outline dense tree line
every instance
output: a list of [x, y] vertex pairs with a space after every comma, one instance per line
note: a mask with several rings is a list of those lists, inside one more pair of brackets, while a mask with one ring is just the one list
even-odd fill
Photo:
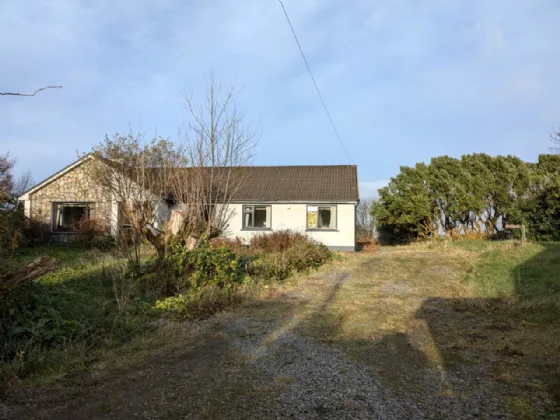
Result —
[[466, 236], [504, 236], [506, 224], [525, 224], [531, 238], [538, 240], [560, 240], [560, 155], [540, 155], [537, 163], [527, 163], [514, 156], [501, 156], [493, 157], [486, 154], [463, 155], [460, 159], [444, 156], [433, 158], [429, 164], [419, 163], [412, 167], [401, 167], [400, 173], [390, 181], [388, 186], [379, 190], [379, 199], [371, 212], [376, 219], [380, 240], [387, 242], [401, 243], [438, 236], [441, 232], [450, 237]]

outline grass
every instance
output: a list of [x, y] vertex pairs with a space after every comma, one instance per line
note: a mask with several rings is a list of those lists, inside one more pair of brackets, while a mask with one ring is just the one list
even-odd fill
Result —
[[11, 327], [13, 341], [17, 343], [19, 356], [9, 362], [5, 360], [0, 367], [0, 373], [4, 381], [28, 375], [35, 376], [57, 377], [68, 372], [85, 368], [92, 353], [92, 349], [109, 346], [129, 340], [141, 322], [140, 318], [129, 317], [125, 318], [121, 317], [116, 302], [112, 279], [106, 275], [107, 268], [117, 264], [124, 265], [124, 261], [109, 253], [85, 249], [78, 246], [51, 246], [22, 249], [10, 263], [17, 267], [43, 254], [53, 255], [57, 260], [59, 269], [45, 275], [31, 285], [27, 285], [16, 291], [9, 297], [14, 299], [7, 307], [11, 312], [16, 310]]
[[[456, 399], [483, 394], [497, 398], [519, 418], [560, 415], [560, 318], [557, 313], [560, 289], [560, 243], [528, 244], [522, 248], [514, 242], [465, 241], [452, 243], [443, 241], [409, 246], [385, 248], [373, 253], [340, 255], [310, 278], [303, 273], [281, 285], [263, 285], [238, 308], [214, 317], [212, 323], [171, 323], [148, 334], [130, 334], [126, 340], [111, 331], [120, 331], [118, 326], [103, 324], [106, 331], [100, 334], [106, 342], [93, 351], [78, 344], [57, 350], [59, 355], [67, 354], [67, 362], [53, 371], [53, 376], [60, 377], [71, 371], [88, 371], [97, 380], [133, 374], [150, 362], [153, 370], [182, 371], [175, 366], [187, 361], [204, 369], [211, 395], [222, 396], [220, 386], [229, 382], [220, 380], [222, 366], [213, 366], [225, 357], [222, 350], [232, 338], [222, 332], [229, 329], [208, 330], [205, 325], [227, 325], [243, 319], [277, 323], [279, 327], [262, 339], [262, 346], [269, 346], [282, 335], [291, 333], [312, 338], [341, 350], [344, 355], [378, 376], [397, 398], [412, 399], [422, 406], [442, 397]], [[61, 270], [41, 280], [41, 288], [69, 303], [68, 310], [75, 307], [89, 320], [101, 311], [100, 318], [114, 319], [119, 310], [111, 302], [111, 285], [101, 278], [102, 266], [82, 262], [94, 258], [94, 254], [73, 250], [59, 257], [67, 263]], [[266, 390], [273, 395], [291, 384], [292, 378], [279, 376]], [[105, 261], [107, 254], [99, 254], [96, 261]], [[119, 392], [123, 383], [117, 381], [114, 391]], [[128, 325], [142, 319], [139, 313]], [[447, 378], [460, 377], [459, 383]]]
[[556, 320], [560, 314], [560, 248], [560, 243], [529, 243], [521, 247], [517, 242], [511, 241], [489, 245], [480, 244], [470, 245], [471, 252], [478, 250], [478, 259], [477, 263], [465, 278], [471, 297], [481, 297], [487, 299], [499, 299], [511, 302], [511, 308], [531, 317], [532, 321], [544, 323]]
[[[328, 282], [309, 284], [310, 294], [318, 297], [302, 311], [297, 329], [300, 333], [341, 348], [349, 357], [379, 373], [386, 384], [404, 398], [417, 398], [419, 404], [431, 395], [424, 391], [438, 383], [443, 396], [452, 392], [452, 385], [440, 380], [436, 371], [462, 371], [466, 365], [487, 373], [489, 382], [498, 382], [503, 392], [500, 399], [522, 418], [531, 418], [528, 413], [557, 413], [560, 402], [560, 361], [557, 356], [560, 346], [559, 288], [560, 284], [560, 243], [531, 244], [521, 247], [514, 242], [469, 241], [455, 243], [443, 242], [401, 247], [383, 248], [374, 255], [347, 255], [339, 266], [339, 270], [347, 270], [351, 274], [339, 287]], [[465, 382], [475, 385], [479, 379], [467, 377]]]
[[[5, 322], [0, 328], [3, 343], [0, 347], [0, 385], [23, 377], [27, 381], [48, 381], [70, 373], [87, 369], [89, 363], [103, 356], [104, 351], [123, 345], [152, 329], [151, 323], [176, 322], [206, 318], [212, 314], [231, 308], [259, 293], [268, 284], [275, 284], [274, 277], [260, 278], [270, 272], [254, 273], [243, 272], [231, 284], [217, 285], [212, 284], [214, 277], [208, 278], [208, 284], [195, 288], [177, 290], [175, 295], [169, 296], [171, 287], [172, 271], [156, 270], [154, 263], [146, 262], [140, 277], [133, 277], [127, 267], [126, 260], [111, 252], [104, 252], [77, 245], [48, 245], [22, 249], [2, 267], [9, 270], [18, 268], [42, 254], [54, 256], [58, 263], [57, 270], [43, 276], [32, 284], [27, 284], [14, 292], [0, 305], [0, 315]], [[330, 252], [312, 244], [302, 243], [298, 235], [296, 245], [285, 242], [290, 238], [289, 232], [281, 232], [285, 254], [295, 257], [294, 263], [302, 264], [282, 268], [286, 273], [281, 279], [321, 264], [331, 256]], [[205, 273], [220, 255], [217, 251], [206, 256], [206, 266], [198, 259], [195, 269]], [[262, 245], [257, 257], [268, 264], [264, 268], [274, 271], [279, 268], [266, 258], [274, 255]], [[150, 257], [150, 251], [144, 250], [144, 257]], [[183, 280], [195, 275], [185, 273]], [[223, 273], [228, 269], [221, 267]]]

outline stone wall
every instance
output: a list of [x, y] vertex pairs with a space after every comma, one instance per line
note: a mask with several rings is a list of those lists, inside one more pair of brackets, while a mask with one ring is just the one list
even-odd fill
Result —
[[100, 163], [92, 160], [88, 160], [63, 175], [59, 178], [30, 195], [31, 201], [30, 215], [32, 220], [51, 226], [52, 208], [53, 202], [90, 202], [95, 203], [93, 217], [105, 224], [108, 228], [110, 224], [111, 208], [111, 201], [109, 192], [95, 182], [94, 165], [100, 165]]

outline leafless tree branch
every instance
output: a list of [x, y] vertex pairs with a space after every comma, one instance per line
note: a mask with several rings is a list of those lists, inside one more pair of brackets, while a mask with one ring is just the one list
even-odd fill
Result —
[[40, 88], [36, 90], [32, 93], [28, 93], [10, 92], [0, 92], [0, 95], [22, 96], [34, 96], [38, 93], [45, 90], [50, 89], [62, 88], [64, 86], [58, 86], [52, 85], [54, 86], [47, 86]]
[[558, 129], [550, 135], [550, 139], [552, 146], [551, 144], [550, 151], [553, 153], [560, 153], [560, 129]]
[[371, 198], [365, 198], [360, 200], [356, 210], [356, 216], [357, 232], [359, 237], [368, 238], [373, 238], [375, 226], [375, 220], [371, 213], [373, 207], [377, 199]]

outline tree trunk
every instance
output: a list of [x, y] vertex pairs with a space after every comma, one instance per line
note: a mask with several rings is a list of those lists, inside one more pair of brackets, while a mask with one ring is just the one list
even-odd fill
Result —
[[27, 282], [35, 279], [55, 269], [56, 267], [56, 261], [53, 257], [41, 256], [14, 273], [10, 274], [2, 280], [2, 284], [0, 286], [0, 297], [6, 296], [21, 285]]
[[144, 235], [149, 242], [153, 245], [157, 252], [160, 260], [164, 258], [166, 251], [167, 245], [165, 236], [163, 232], [156, 228], [149, 222], [144, 229]]

